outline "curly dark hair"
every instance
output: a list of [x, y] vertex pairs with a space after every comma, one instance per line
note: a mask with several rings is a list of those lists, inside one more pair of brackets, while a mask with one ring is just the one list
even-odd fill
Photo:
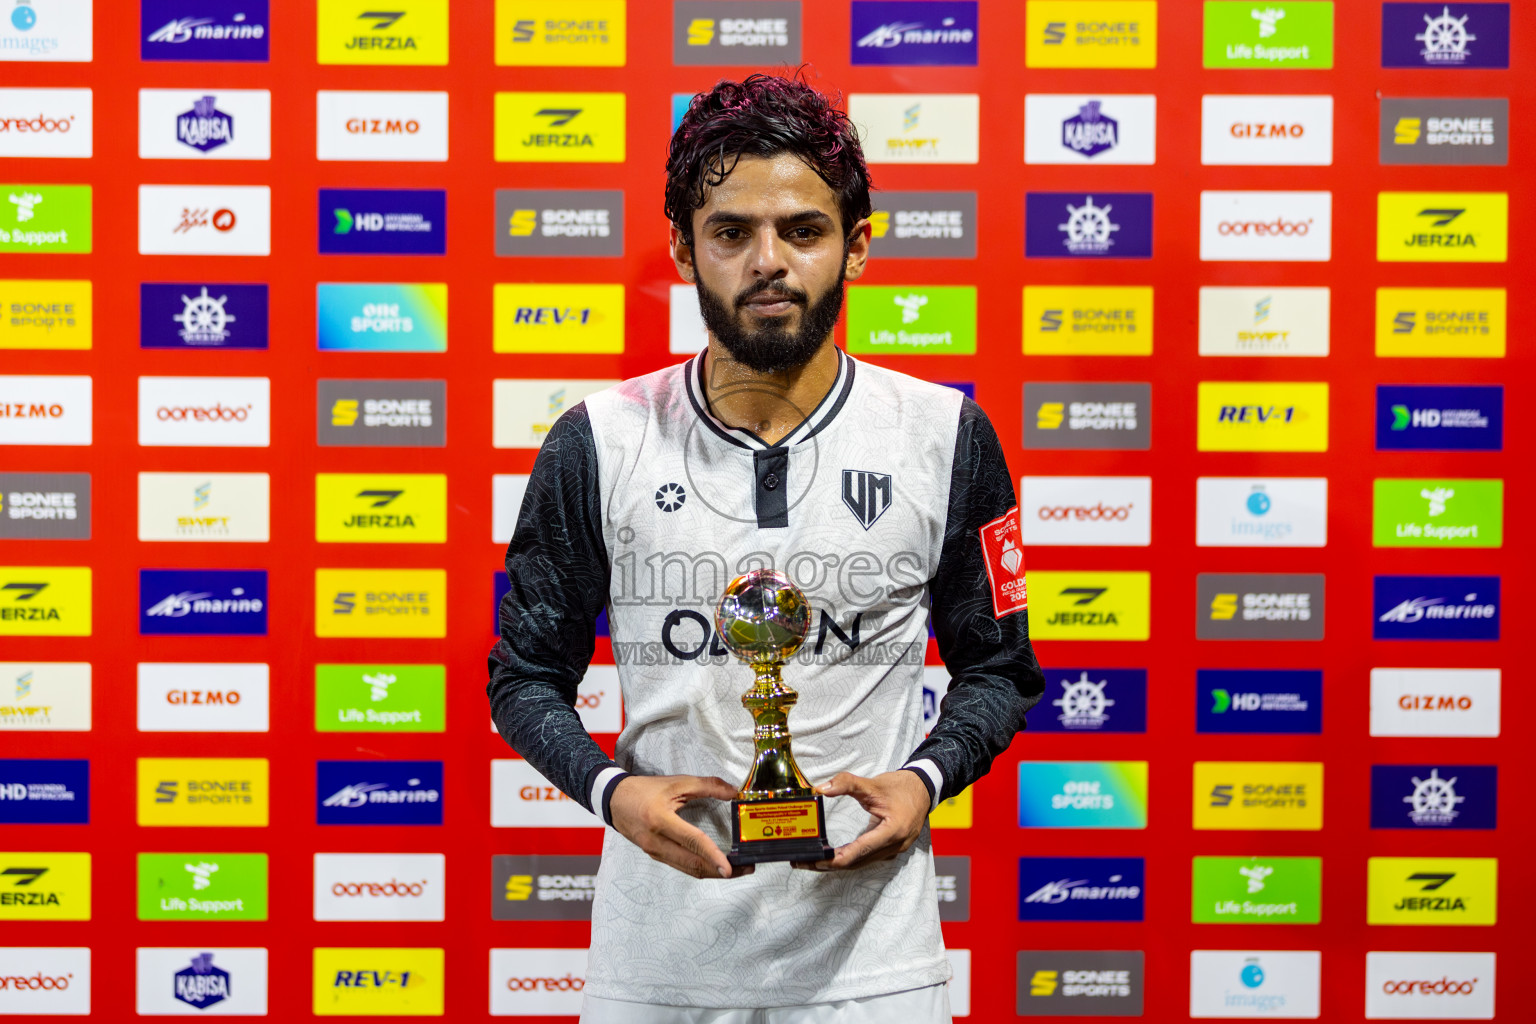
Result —
[[871, 213], [871, 183], [856, 129], [844, 112], [806, 82], [801, 71], [790, 77], [754, 73], [742, 81], [720, 80], [711, 91], [695, 95], [671, 140], [666, 167], [665, 213], [689, 246], [693, 244], [691, 214], [705, 203], [707, 191], [726, 180], [742, 156], [769, 157], [791, 152], [819, 175], [836, 194], [844, 232]]

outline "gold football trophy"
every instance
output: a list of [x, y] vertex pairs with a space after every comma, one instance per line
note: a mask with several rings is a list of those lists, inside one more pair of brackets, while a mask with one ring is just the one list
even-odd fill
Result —
[[720, 641], [736, 656], [751, 665], [756, 679], [740, 700], [754, 719], [754, 757], [748, 776], [732, 806], [732, 847], [727, 859], [735, 866], [775, 861], [812, 862], [830, 859], [834, 853], [827, 840], [823, 798], [814, 793], [793, 758], [786, 716], [797, 700], [796, 692], [782, 683], [781, 666], [800, 648], [810, 627], [810, 606], [804, 594], [785, 574], [761, 568], [737, 578], [728, 586], [719, 603], [714, 620]]

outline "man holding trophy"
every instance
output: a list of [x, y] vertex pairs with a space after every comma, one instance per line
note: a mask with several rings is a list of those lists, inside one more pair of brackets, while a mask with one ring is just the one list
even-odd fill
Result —
[[[490, 655], [489, 703], [501, 736], [551, 782], [608, 823], [598, 881], [582, 1020], [588, 1024], [949, 1021], [946, 962], [939, 923], [927, 813], [989, 771], [1043, 693], [1043, 677], [1029, 642], [1017, 501], [998, 438], [980, 408], [957, 391], [853, 360], [831, 341], [847, 281], [861, 276], [870, 250], [870, 183], [854, 126], [802, 80], [755, 75], [696, 96], [671, 142], [666, 190], [672, 254], [682, 279], [695, 285], [710, 344], [696, 358], [593, 395], [557, 420], [537, 457], [506, 562], [511, 587], [500, 608], [500, 640]], [[611, 760], [583, 729], [573, 704], [606, 608], [627, 718]], [[920, 680], [929, 624], [952, 679], [937, 722], [924, 740]]]

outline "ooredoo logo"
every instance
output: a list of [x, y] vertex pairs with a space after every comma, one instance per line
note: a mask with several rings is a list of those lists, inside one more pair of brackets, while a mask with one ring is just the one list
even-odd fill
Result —
[[246, 405], [228, 409], [221, 404], [203, 408], [181, 406], [177, 407], [160, 406], [156, 410], [156, 418], [161, 421], [190, 419], [198, 421], [245, 421], [249, 416], [252, 406], [248, 402]]
[[81, 947], [53, 947], [19, 946], [0, 948], [0, 1014], [85, 1015], [91, 1011], [91, 949]]
[[88, 158], [93, 155], [92, 91], [88, 88], [60, 89], [0, 88], [0, 157], [45, 157]]
[[587, 967], [587, 949], [540, 948], [508, 949], [491, 949], [491, 1016], [577, 1015], [581, 1012]]
[[1150, 542], [1151, 506], [1151, 477], [1069, 477], [1023, 477], [1020, 488], [1024, 545], [1147, 546]]
[[1373, 1019], [1492, 1019], [1495, 1006], [1496, 954], [1489, 952], [1371, 952], [1367, 953], [1366, 1003], [1365, 1018]]
[[509, 991], [544, 991], [579, 992], [584, 989], [584, 979], [568, 974], [560, 978], [544, 977], [513, 977], [507, 979], [506, 986]]
[[1313, 218], [1307, 218], [1303, 221], [1293, 222], [1278, 216], [1274, 221], [1267, 223], [1252, 221], [1233, 221], [1223, 220], [1218, 225], [1218, 233], [1222, 235], [1236, 236], [1253, 235], [1262, 237], [1271, 236], [1304, 236], [1310, 233], [1313, 223]]
[[270, 441], [270, 379], [263, 377], [140, 377], [139, 382], [139, 442], [140, 446], [267, 447]]
[[443, 921], [444, 915], [445, 857], [441, 854], [316, 854], [314, 858], [314, 918], [318, 921]]
[[1200, 236], [1202, 261], [1328, 261], [1331, 257], [1332, 196], [1330, 192], [1228, 192], [1206, 191], [1201, 193]]

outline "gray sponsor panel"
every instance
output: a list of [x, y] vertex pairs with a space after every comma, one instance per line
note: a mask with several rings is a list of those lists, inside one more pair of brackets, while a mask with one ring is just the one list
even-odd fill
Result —
[[967, 856], [935, 856], [934, 859], [941, 921], [963, 922], [970, 920], [971, 884], [971, 859]]
[[1484, 165], [1503, 166], [1508, 163], [1509, 104], [1506, 98], [1432, 99], [1417, 98], [1382, 98], [1379, 127], [1379, 162], [1385, 165]]
[[1322, 640], [1324, 636], [1325, 606], [1325, 576], [1321, 574], [1244, 574], [1202, 573], [1197, 576], [1197, 638], [1219, 640]]
[[1023, 446], [1027, 449], [1149, 450], [1150, 446], [1151, 385], [1147, 383], [1107, 383], [1025, 382], [1023, 391], [1024, 417]]
[[89, 539], [91, 535], [91, 476], [83, 473], [0, 473], [0, 539]]
[[495, 193], [495, 252], [497, 256], [620, 257], [624, 254], [624, 194], [622, 190], [528, 190], [498, 189]]
[[321, 379], [317, 383], [317, 445], [324, 446], [444, 447], [446, 443], [446, 381], [437, 380]]
[[677, 66], [767, 66], [783, 63], [797, 64], [801, 61], [802, 37], [800, 0], [676, 0], [673, 5], [673, 64]]
[[977, 198], [976, 192], [882, 192], [875, 193], [876, 210], [873, 218], [878, 234], [872, 241], [873, 253], [880, 258], [973, 259], [977, 255], [975, 234]]
[[600, 857], [568, 855], [494, 855], [492, 861], [492, 919], [497, 920], [590, 920], [592, 902]]
[[1142, 951], [1029, 951], [1017, 952], [1017, 980], [1016, 1011], [1019, 1016], [1141, 1016], [1143, 1012], [1144, 988], [1144, 955]]

